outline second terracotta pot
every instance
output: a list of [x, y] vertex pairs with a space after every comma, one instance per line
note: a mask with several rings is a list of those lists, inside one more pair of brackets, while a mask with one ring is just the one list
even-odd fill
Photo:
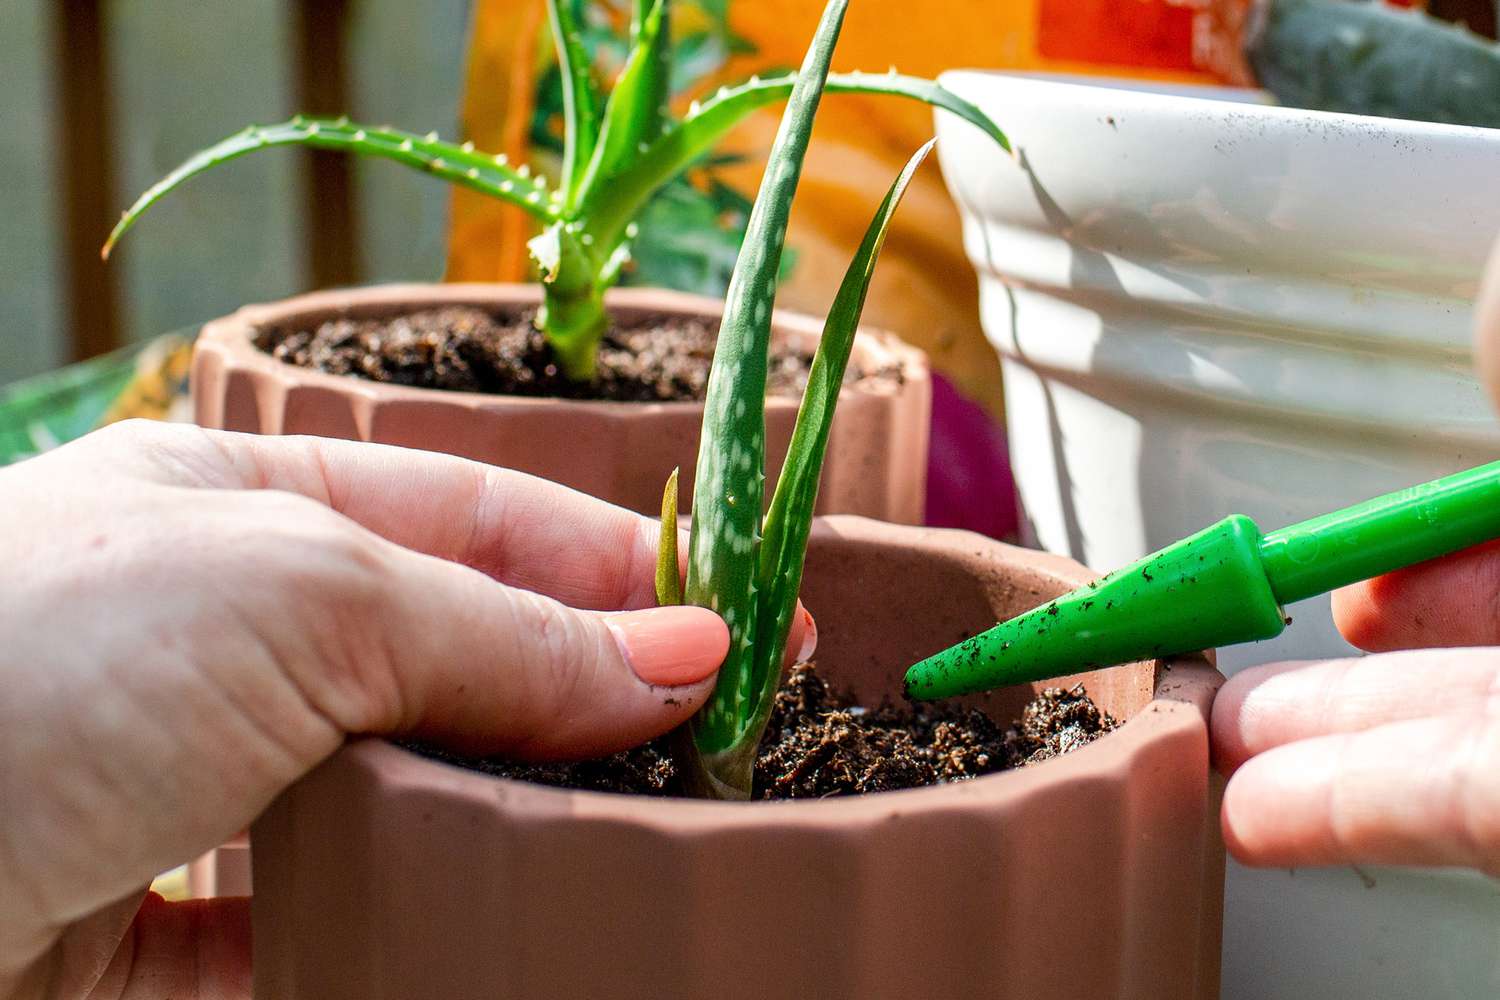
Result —
[[[534, 474], [644, 513], [659, 513], [662, 489], [671, 469], [681, 467], [684, 510], [689, 506], [703, 410], [700, 403], [621, 403], [501, 396], [406, 387], [319, 372], [279, 362], [253, 346], [253, 331], [264, 326], [314, 326], [339, 316], [378, 317], [455, 304], [507, 311], [537, 305], [540, 293], [535, 285], [454, 285], [397, 285], [317, 293], [244, 309], [204, 326], [191, 373], [196, 420], [202, 426], [267, 434], [306, 434], [370, 441], [443, 452]], [[900, 377], [847, 388], [839, 402], [818, 499], [818, 512], [859, 514], [897, 523], [921, 523], [924, 506], [932, 386], [924, 355], [887, 334], [862, 330], [855, 343], [853, 363], [900, 372]], [[717, 320], [723, 309], [719, 300], [667, 291], [626, 289], [608, 293], [609, 310], [622, 320], [676, 315]], [[798, 400], [774, 396], [766, 403], [768, 494], [790, 439]], [[820, 320], [777, 312], [772, 337], [810, 352], [821, 334]]]
[[[1200, 657], [1131, 665], [1078, 677], [1098, 703], [1126, 723], [1091, 745], [1039, 765], [956, 784], [826, 801], [724, 804], [542, 788], [457, 769], [372, 739], [351, 744], [282, 796], [253, 828], [255, 995], [260, 1000], [488, 1000], [498, 998], [925, 1000], [1210, 1000], [1217, 997], [1223, 875], [1216, 786], [1210, 779], [1206, 717], [1221, 676]], [[1075, 563], [960, 532], [895, 527], [854, 518], [832, 518], [814, 530], [802, 596], [820, 624], [819, 670], [870, 703], [897, 693], [903, 666], [968, 634], [1083, 583], [1091, 575]], [[1019, 687], [976, 699], [998, 719], [1011, 719], [1033, 692]]]

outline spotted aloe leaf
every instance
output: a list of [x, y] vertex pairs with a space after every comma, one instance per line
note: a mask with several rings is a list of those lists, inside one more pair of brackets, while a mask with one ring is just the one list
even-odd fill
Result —
[[[680, 575], [678, 542], [679, 470], [674, 469], [667, 482], [662, 501], [659, 544], [655, 583], [657, 605], [663, 607], [684, 604], [682, 583]], [[696, 750], [691, 724], [678, 727], [669, 735], [668, 746], [677, 766], [679, 779], [683, 792], [696, 797], [714, 797], [717, 793], [717, 781], [705, 770], [702, 759]]]
[[829, 310], [813, 362], [788, 451], [765, 521], [758, 555], [757, 614], [758, 635], [751, 673], [763, 686], [758, 710], [767, 712], [775, 690], [798, 595], [811, 523], [833, 418], [874, 268], [895, 212], [914, 175], [935, 144], [932, 139], [913, 154], [891, 186], [869, 226]]
[[102, 250], [104, 256], [153, 204], [187, 181], [229, 161], [266, 148], [296, 146], [349, 151], [396, 161], [518, 206], [540, 220], [550, 221], [558, 215], [542, 181], [524, 168], [512, 168], [505, 159], [477, 152], [470, 146], [439, 141], [435, 135], [420, 136], [392, 128], [361, 125], [342, 119], [296, 117], [286, 123], [249, 127], [194, 155], [142, 194], [115, 226]]
[[834, 48], [848, 0], [830, 0], [784, 113], [747, 226], [746, 237], [731, 278], [705, 400], [705, 415], [697, 465], [685, 600], [720, 613], [729, 628], [731, 643], [713, 695], [692, 723], [694, 742], [707, 770], [718, 777], [717, 795], [748, 798], [755, 736], [748, 731], [757, 712], [761, 685], [753, 674], [754, 646], [757, 637], [756, 554], [760, 539], [764, 477], [764, 403], [772, 307], [790, 210]]
[[764, 402], [774, 292], [789, 214], [813, 122], [847, 0], [831, 0], [791, 95], [748, 225], [746, 239], [732, 277], [707, 395], [695, 493], [685, 601], [719, 611], [729, 628], [732, 642], [713, 695], [692, 723], [693, 760], [679, 760], [679, 771], [708, 775], [707, 792], [723, 799], [749, 797], [756, 749], [768, 719], [796, 601], [829, 430], [873, 268], [897, 203], [932, 144], [923, 147], [901, 172], [871, 224], [831, 308], [802, 402], [790, 450], [768, 513], [763, 520]]

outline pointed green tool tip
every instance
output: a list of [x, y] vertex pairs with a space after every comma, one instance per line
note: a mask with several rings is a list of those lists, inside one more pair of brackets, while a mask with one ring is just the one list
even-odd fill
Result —
[[1272, 637], [1284, 629], [1284, 620], [1260, 559], [1260, 532], [1250, 519], [1236, 516], [937, 654], [911, 667], [905, 677], [906, 692], [914, 699], [929, 700], [1066, 676], [1097, 668], [1196, 651], [1210, 647]]

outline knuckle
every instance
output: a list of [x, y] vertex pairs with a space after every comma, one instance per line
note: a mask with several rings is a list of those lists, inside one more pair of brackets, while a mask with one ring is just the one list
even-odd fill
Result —
[[534, 597], [529, 598], [530, 610], [530, 625], [533, 631], [534, 651], [542, 658], [547, 669], [560, 680], [573, 680], [579, 672], [581, 666], [576, 647], [574, 623], [571, 617], [560, 604]]
[[160, 475], [173, 482], [194, 486], [218, 486], [224, 483], [232, 465], [212, 432], [194, 426], [133, 418], [109, 425], [83, 439], [102, 452], [105, 459], [133, 458], [146, 463]]
[[387, 543], [350, 520], [311, 500], [294, 495], [269, 493], [262, 502], [269, 514], [278, 517], [271, 547], [274, 580], [284, 589], [281, 610], [294, 629], [305, 638], [309, 661], [298, 670], [302, 687], [311, 702], [345, 729], [361, 729], [398, 718], [403, 704], [398, 667], [390, 642], [390, 623], [400, 618], [392, 607], [392, 567]]
[[163, 426], [160, 422], [139, 418], [130, 418], [109, 424], [97, 430], [93, 436], [96, 440], [114, 442], [133, 442], [155, 440], [161, 436]]
[[[596, 679], [596, 658], [588, 655], [589, 646], [581, 632], [579, 618], [563, 604], [527, 593], [525, 611], [520, 617], [520, 625], [526, 631], [521, 646], [527, 659], [533, 661], [520, 666], [534, 681], [530, 687], [532, 718], [546, 720], [547, 728], [554, 732], [566, 731], [572, 719], [587, 711]], [[533, 740], [545, 735], [539, 732], [530, 734]]]
[[384, 594], [382, 583], [386, 568], [385, 544], [377, 537], [351, 520], [306, 497], [282, 491], [266, 490], [250, 494], [246, 502], [254, 508], [256, 545], [282, 581], [293, 588], [302, 599], [322, 603], [331, 601], [346, 606], [352, 601], [362, 607]]
[[134, 418], [106, 425], [81, 439], [76, 445], [89, 449], [103, 459], [119, 461], [137, 455], [160, 461], [164, 452], [168, 452], [170, 448], [162, 425], [157, 422], [138, 418]]

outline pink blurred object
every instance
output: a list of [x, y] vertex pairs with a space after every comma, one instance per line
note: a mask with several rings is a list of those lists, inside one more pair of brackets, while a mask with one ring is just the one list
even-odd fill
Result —
[[1004, 540], [1014, 538], [1018, 529], [1018, 508], [1004, 431], [982, 407], [962, 396], [944, 376], [932, 373], [932, 428], [929, 449], [926, 503], [926, 525], [966, 529]]
[[204, 854], [189, 864], [187, 877], [189, 897], [196, 899], [220, 897], [248, 896], [252, 894], [251, 883], [249, 834], [243, 832], [221, 846]]

